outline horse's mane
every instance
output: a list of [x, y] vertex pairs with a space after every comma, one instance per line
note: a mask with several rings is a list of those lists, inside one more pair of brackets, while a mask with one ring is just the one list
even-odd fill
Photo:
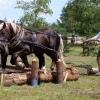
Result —
[[23, 30], [26, 32], [30, 32], [29, 33], [33, 31], [29, 29], [18, 24], [12, 22], [10, 23], [15, 31], [16, 31], [16, 27], [17, 28], [21, 29], [18, 31]]

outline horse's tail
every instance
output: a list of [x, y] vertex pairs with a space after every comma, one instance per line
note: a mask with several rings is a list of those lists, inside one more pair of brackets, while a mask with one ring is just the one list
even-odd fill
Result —
[[66, 64], [64, 60], [64, 45], [63, 40], [61, 34], [59, 34], [60, 39], [59, 50], [59, 57], [63, 62], [64, 66], [66, 66]]

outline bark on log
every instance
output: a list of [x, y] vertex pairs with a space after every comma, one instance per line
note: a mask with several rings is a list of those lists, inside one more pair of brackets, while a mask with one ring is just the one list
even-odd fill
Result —
[[8, 74], [1, 74], [0, 76], [0, 80], [1, 86], [9, 86], [13, 85], [13, 78], [11, 74], [7, 75]]
[[47, 70], [46, 73], [42, 70], [39, 70], [38, 75], [39, 73], [39, 81], [42, 82], [49, 82], [53, 80], [53, 76], [51, 72]]
[[63, 78], [64, 81], [73, 81], [74, 79], [74, 81], [79, 79], [79, 72], [76, 68], [72, 67], [73, 68], [66, 68], [63, 73], [64, 77]]
[[26, 73], [20, 73], [22, 74], [17, 73], [15, 76], [13, 73], [13, 80], [14, 84], [18, 85], [22, 85], [28, 82], [27, 81], [28, 78]]

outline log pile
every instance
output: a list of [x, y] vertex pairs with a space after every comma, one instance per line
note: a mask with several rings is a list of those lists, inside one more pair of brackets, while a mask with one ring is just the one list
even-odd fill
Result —
[[1, 83], [1, 85], [4, 86], [10, 86], [16, 84], [17, 85], [21, 85], [29, 83], [28, 82], [29, 79], [30, 81], [30, 73], [12, 73], [10, 74], [1, 74], [0, 77], [1, 81], [0, 79]]
[[[31, 72], [24, 72], [22, 73], [17, 73], [5, 74], [1, 74], [0, 77], [1, 81], [0, 79], [1, 85], [6, 86], [10, 86], [16, 84], [16, 85], [31, 84]], [[53, 72], [49, 70], [46, 71], [46, 74], [43, 70], [39, 70], [38, 74], [38, 78], [39, 82], [52, 82], [56, 83], [57, 81], [57, 72]], [[67, 81], [78, 80], [79, 78], [79, 73], [76, 68], [66, 68], [63, 72], [63, 81]]]
[[97, 75], [95, 74], [100, 71], [99, 70], [98, 68], [95, 68], [91, 65], [74, 65], [74, 67], [75, 67], [79, 70], [79, 74], [82, 75]]
[[61, 61], [58, 61], [56, 64], [56, 69], [58, 70], [54, 71], [48, 70], [44, 69], [46, 70], [40, 70], [36, 68], [38, 67], [33, 67], [36, 65], [36, 61], [35, 63], [32, 63], [32, 68], [27, 69], [27, 71], [25, 70], [24, 69], [22, 73], [22, 71], [20, 72], [17, 71], [17, 73], [15, 73], [16, 72], [16, 68], [14, 72], [14, 73], [10, 73], [5, 74], [1, 73], [0, 76], [0, 81], [1, 85], [6, 86], [10, 86], [14, 84], [19, 85], [27, 84], [31, 84], [32, 80], [34, 81], [34, 79], [39, 81], [37, 82], [54, 82], [60, 84], [58, 83], [66, 82], [67, 80], [71, 81], [74, 80], [78, 80], [79, 78], [79, 73], [77, 69], [73, 67], [64, 69], [64, 68]]

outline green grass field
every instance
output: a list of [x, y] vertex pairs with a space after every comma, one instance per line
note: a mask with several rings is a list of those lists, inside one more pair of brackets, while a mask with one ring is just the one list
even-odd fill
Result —
[[[100, 100], [100, 76], [89, 76], [85, 75], [83, 76], [81, 75], [79, 79], [80, 80], [74, 81], [68, 81], [65, 83], [58, 85], [59, 84], [49, 83], [41, 83], [38, 87], [34, 88], [30, 86], [26, 85], [22, 86], [18, 86], [14, 85], [10, 87], [4, 87], [0, 86], [0, 100]], [[96, 57], [84, 57], [81, 55], [82, 49], [79, 47], [72, 47], [71, 49], [70, 47], [70, 52], [65, 54], [65, 60], [66, 62], [70, 62], [78, 65], [79, 64], [89, 64], [93, 66], [93, 67], [97, 67], [96, 61]], [[49, 66], [50, 66], [50, 58], [46, 57], [46, 65]], [[29, 60], [31, 63], [31, 59], [29, 56]], [[9, 60], [9, 58], [7, 59]], [[9, 63], [9, 61], [7, 62]]]

